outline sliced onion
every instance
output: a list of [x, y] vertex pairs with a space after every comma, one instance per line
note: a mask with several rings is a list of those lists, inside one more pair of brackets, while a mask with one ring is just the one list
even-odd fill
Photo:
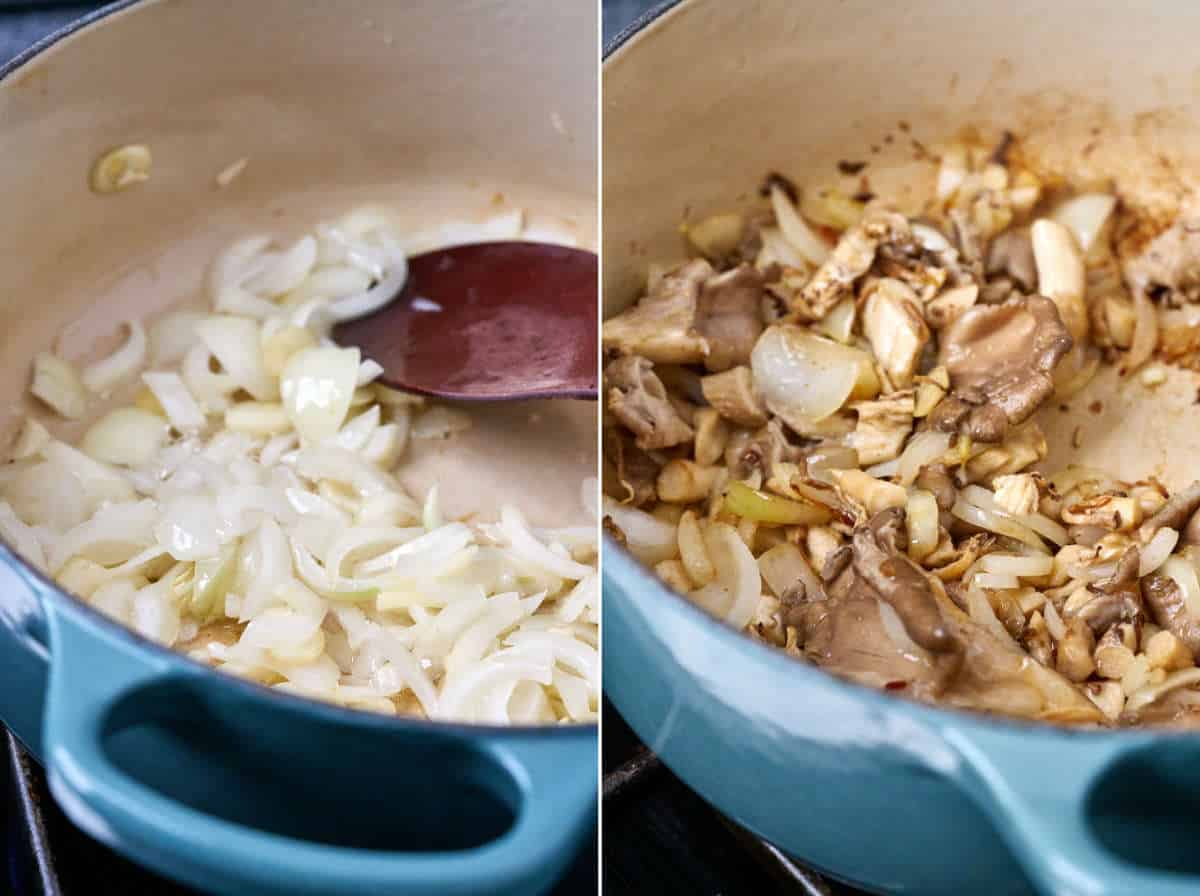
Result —
[[1008, 517], [994, 511], [981, 508], [966, 501], [960, 496], [951, 509], [953, 515], [979, 528], [1016, 539], [1043, 553], [1049, 551], [1036, 533]]
[[176, 311], [164, 314], [155, 320], [150, 326], [148, 334], [150, 363], [159, 366], [178, 364], [197, 341], [196, 324], [210, 316], [206, 313], [195, 311]]
[[280, 389], [288, 416], [303, 439], [317, 441], [336, 435], [345, 420], [354, 393], [360, 359], [359, 349], [323, 346], [305, 349], [292, 356], [285, 367], [280, 383]]
[[969, 587], [965, 597], [968, 615], [977, 623], [984, 627], [1005, 644], [1014, 644], [1013, 638], [996, 616], [994, 609], [984, 592], [976, 587]]
[[[837, 412], [851, 397], [862, 398], [871, 397], [869, 380], [875, 380], [870, 358], [865, 352], [820, 337], [808, 329], [788, 324], [770, 326], [756, 342], [751, 357], [754, 381], [768, 407], [786, 420], [801, 418], [812, 421], [820, 421]], [[876, 379], [874, 392], [879, 390]]]
[[1088, 252], [1098, 235], [1104, 228], [1116, 204], [1116, 197], [1110, 194], [1080, 194], [1063, 201], [1051, 212], [1051, 217], [1071, 231], [1084, 254]]
[[770, 199], [778, 226], [789, 243], [809, 262], [814, 265], [821, 265], [830, 254], [830, 248], [808, 225], [799, 214], [784, 190], [777, 185], [772, 185], [770, 192]]
[[732, 601], [723, 619], [730, 625], [739, 630], [751, 623], [761, 595], [761, 576], [754, 558], [734, 528], [726, 523], [709, 524], [705, 532], [705, 542], [717, 572], [718, 580], [732, 595]]
[[1008, 574], [980, 572], [971, 576], [971, 583], [973, 587], [994, 590], [1006, 590], [1018, 588], [1019, 584], [1016, 576]]
[[978, 566], [983, 572], [1016, 577], [1037, 577], [1048, 575], [1053, 571], [1054, 559], [1048, 555], [1020, 555], [997, 553], [990, 553], [981, 558]]
[[56, 465], [67, 474], [74, 477], [94, 507], [105, 501], [118, 503], [132, 501], [135, 497], [135, 492], [129, 481], [109, 465], [98, 461], [78, 450], [61, 442], [54, 441], [47, 445], [43, 453], [47, 461]]
[[197, 333], [208, 349], [236, 384], [247, 391], [257, 400], [268, 401], [277, 398], [279, 393], [275, 381], [264, 369], [260, 345], [260, 325], [254, 320], [226, 315], [215, 315], [196, 324]]
[[652, 565], [675, 556], [677, 552], [676, 528], [645, 512], [618, 502], [605, 495], [602, 504], [604, 516], [610, 518], [624, 536], [629, 550], [644, 563]]
[[390, 271], [372, 287], [360, 293], [332, 302], [323, 310], [331, 321], [339, 322], [367, 315], [389, 304], [399, 293], [407, 280], [408, 274], [407, 258], [401, 253], [397, 253], [390, 260]]
[[817, 329], [822, 333], [840, 343], [847, 344], [851, 342], [853, 337], [853, 329], [856, 317], [856, 305], [854, 299], [846, 299], [837, 304], [816, 325]]
[[914, 482], [925, 467], [934, 462], [949, 450], [951, 434], [929, 430], [918, 432], [911, 437], [897, 461], [896, 473], [901, 484], [909, 485]]
[[249, 278], [241, 285], [251, 293], [276, 297], [298, 288], [308, 276], [317, 260], [317, 241], [309, 234], [297, 240], [290, 248], [278, 253], [270, 253], [267, 257], [267, 264], [261, 271]]
[[148, 351], [145, 331], [140, 322], [132, 320], [125, 322], [129, 329], [129, 336], [125, 343], [109, 356], [86, 367], [81, 377], [85, 386], [93, 392], [102, 395], [107, 395], [118, 386], [130, 379], [144, 366]]
[[1177, 530], [1167, 527], [1162, 527], [1157, 530], [1152, 538], [1140, 551], [1138, 576], [1140, 578], [1155, 572], [1163, 565], [1174, 550], [1180, 538], [1180, 534]]
[[85, 414], [88, 397], [78, 373], [71, 363], [52, 354], [44, 352], [38, 354], [34, 360], [31, 394], [43, 402], [62, 416], [69, 419], [78, 419]]
[[103, 417], [90, 427], [82, 438], [80, 446], [85, 453], [97, 460], [120, 466], [139, 466], [149, 463], [157, 454], [169, 436], [169, 427], [166, 421], [157, 415], [136, 407], [117, 408]]
[[205, 415], [178, 374], [170, 372], [147, 372], [142, 375], [142, 379], [162, 408], [172, 426], [179, 432], [192, 432], [204, 428], [206, 421]]
[[1068, 544], [1071, 540], [1070, 535], [1062, 525], [1039, 513], [1013, 515], [1004, 510], [996, 501], [994, 493], [980, 486], [972, 484], [963, 488], [962, 495], [967, 501], [992, 513], [1010, 518], [1020, 525], [1032, 530], [1047, 539], [1059, 545]]

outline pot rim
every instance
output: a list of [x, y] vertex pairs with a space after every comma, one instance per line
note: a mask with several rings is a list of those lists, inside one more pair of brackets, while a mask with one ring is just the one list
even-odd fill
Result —
[[[146, 638], [107, 616], [62, 588], [48, 575], [25, 561], [7, 542], [0, 538], [0, 564], [16, 569], [36, 592], [39, 599], [49, 597], [63, 605], [67, 612], [76, 612], [93, 625], [137, 648], [174, 663], [181, 663], [191, 674], [212, 675], [224, 686], [232, 687], [252, 696], [265, 695], [333, 722], [357, 724], [364, 727], [446, 732], [467, 736], [518, 737], [532, 735], [568, 739], [594, 736], [598, 731], [598, 722], [578, 722], [538, 725], [499, 725], [437, 720], [405, 715], [390, 716], [347, 707], [275, 689], [251, 680], [239, 677]], [[0, 66], [0, 88], [28, 64], [61, 41], [120, 12], [157, 3], [163, 0], [115, 0], [72, 21], [41, 39]], [[47, 662], [53, 663], [52, 653]]]
[[[673, 601], [684, 605], [689, 613], [714, 636], [725, 639], [729, 645], [771, 657], [785, 673], [836, 689], [848, 698], [872, 704], [883, 710], [901, 710], [911, 712], [932, 724], [951, 725], [971, 724], [995, 730], [1054, 736], [1070, 740], [1086, 739], [1095, 742], [1118, 738], [1133, 741], [1193, 739], [1200, 738], [1200, 731], [1142, 727], [1109, 728], [1097, 729], [947, 707], [887, 693], [871, 687], [842, 679], [817, 667], [796, 661], [779, 649], [757, 641], [730, 627], [666, 585], [627, 550], [605, 532], [602, 550], [602, 579], [616, 579], [623, 588], [637, 588], [639, 597]], [[664, 0], [643, 13], [605, 44], [602, 62], [602, 72], [619, 50], [633, 47], [635, 40], [669, 13], [691, 4], [695, 0]]]

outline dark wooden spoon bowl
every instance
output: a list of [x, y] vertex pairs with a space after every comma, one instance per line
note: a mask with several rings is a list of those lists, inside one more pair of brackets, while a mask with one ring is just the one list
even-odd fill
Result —
[[532, 242], [494, 242], [453, 247], [410, 257], [407, 283], [393, 303], [367, 316], [337, 325], [332, 336], [341, 345], [355, 345], [384, 368], [380, 381], [399, 389], [448, 399], [497, 401], [538, 398], [598, 398], [598, 258], [592, 251]]

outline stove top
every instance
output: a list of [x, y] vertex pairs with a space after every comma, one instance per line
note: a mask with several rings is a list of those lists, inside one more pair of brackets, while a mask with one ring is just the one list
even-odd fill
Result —
[[603, 883], [605, 896], [647, 893], [678, 896], [866, 896], [855, 890], [824, 878], [721, 815], [678, 779], [641, 743], [610, 704], [604, 704], [603, 757]]

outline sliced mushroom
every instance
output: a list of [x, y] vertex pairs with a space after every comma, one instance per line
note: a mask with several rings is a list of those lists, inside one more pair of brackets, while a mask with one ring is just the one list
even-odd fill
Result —
[[1142, 593], [1151, 616], [1156, 624], [1173, 633], [1196, 655], [1200, 654], [1200, 626], [1191, 616], [1185, 596], [1174, 580], [1164, 574], [1152, 573], [1142, 579], [1141, 586]]
[[1164, 505], [1141, 525], [1139, 533], [1143, 539], [1148, 539], [1159, 529], [1164, 527], [1176, 529], [1183, 529], [1200, 509], [1200, 481], [1196, 481], [1183, 490], [1171, 496]]
[[751, 264], [743, 264], [735, 268], [710, 278], [705, 282], [699, 297], [695, 329], [708, 344], [709, 350], [704, 362], [707, 369], [714, 372], [723, 371], [748, 362], [756, 340], [764, 328], [762, 317], [763, 277]]
[[631, 355], [639, 355], [652, 362], [678, 364], [701, 362], [709, 355], [709, 343], [695, 328], [701, 287], [713, 274], [712, 266], [704, 259], [694, 259], [667, 274], [635, 306], [604, 322], [602, 329], [602, 344], [605, 349]]
[[911, 385], [918, 358], [931, 337], [917, 296], [906, 284], [891, 278], [882, 278], [863, 290], [863, 332], [870, 343], [877, 361], [887, 374], [895, 388], [902, 389]]
[[1167, 229], [1123, 259], [1123, 267], [1126, 279], [1134, 293], [1152, 293], [1158, 295], [1163, 303], [1169, 307], [1200, 301], [1200, 209], [1185, 209]]
[[1051, 219], [1039, 219], [1032, 225], [1031, 240], [1037, 268], [1039, 292], [1055, 303], [1061, 318], [1076, 345], [1086, 346], [1089, 329], [1089, 314], [1083, 297], [1086, 283], [1083, 256], [1071, 232], [1063, 225]]
[[1025, 292], [1035, 292], [1038, 284], [1035, 257], [1029, 228], [1011, 228], [998, 235], [993, 241], [989, 249], [987, 261], [987, 272], [990, 277], [1003, 275]]
[[847, 444], [857, 452], [859, 463], [866, 466], [890, 460], [898, 456], [913, 427], [915, 406], [914, 393], [912, 389], [886, 395], [875, 401], [856, 402], [850, 406], [859, 415], [856, 430], [847, 437]]
[[829, 257], [819, 268], [800, 294], [809, 312], [819, 319], [850, 293], [851, 288], [871, 267], [880, 246], [885, 243], [895, 243], [915, 248], [909, 223], [904, 216], [873, 203], [868, 207], [859, 223], [845, 232]]
[[680, 415], [670, 400], [661, 381], [653, 372], [653, 365], [646, 359], [635, 355], [611, 361], [605, 370], [605, 380], [608, 387], [608, 408], [636, 437], [636, 445], [644, 451], [665, 448], [693, 440], [694, 430]]
[[943, 331], [938, 362], [946, 367], [951, 379], [952, 392], [930, 415], [931, 424], [940, 429], [965, 431], [978, 441], [995, 442], [1003, 438], [1005, 426], [1022, 423], [1054, 392], [1053, 371], [1073, 344], [1054, 303], [1040, 295], [1011, 299], [997, 306], [974, 306]]
[[739, 366], [723, 372], [704, 377], [701, 384], [705, 399], [722, 416], [741, 426], [750, 427], [762, 427], [768, 420], [767, 410], [755, 388], [751, 369], [745, 366]]

